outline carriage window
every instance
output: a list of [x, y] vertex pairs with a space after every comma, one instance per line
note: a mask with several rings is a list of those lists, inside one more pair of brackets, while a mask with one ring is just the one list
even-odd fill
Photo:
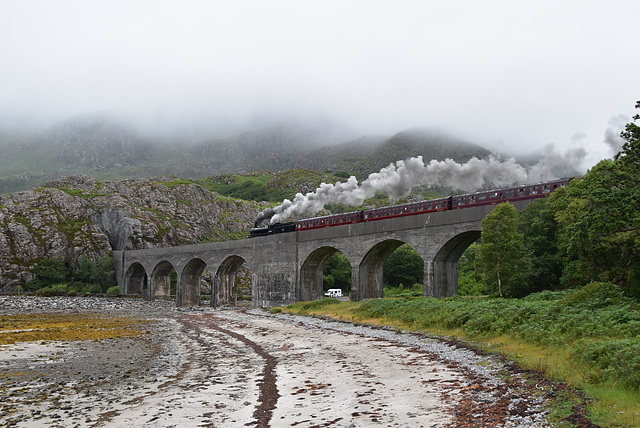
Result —
[[481, 200], [485, 200], [487, 197], [487, 195], [485, 194], [481, 195], [479, 195], [478, 199]]
[[351, 216], [349, 215], [347, 215], [346, 218], [347, 221], [351, 221]]
[[530, 195], [531, 194], [533, 195], [538, 194], [538, 188], [536, 187], [532, 187], [530, 191]]
[[506, 191], [506, 197], [508, 198], [512, 198], [514, 196], [514, 192], [513, 190], [510, 190]]
[[435, 208], [437, 209], [441, 208], [441, 202], [439, 201], [438, 200], [435, 204]]
[[543, 188], [543, 193], [549, 193], [550, 191], [550, 186], [548, 185], [544, 185]]
[[379, 216], [379, 212], [377, 209], [375, 212], [375, 217], [378, 218]]
[[469, 199], [469, 203], [471, 204], [475, 203], [475, 194], [474, 196], [470, 196]]
[[519, 189], [518, 190], [518, 194], [519, 198], [520, 196], [524, 196], [525, 192], [525, 189], [521, 189], [523, 188]]
[[492, 192], [489, 196], [490, 198], [494, 198], [498, 196], [498, 192]]
[[463, 205], [465, 204], [464, 199], [462, 196], [460, 199], [459, 197], [458, 205]]

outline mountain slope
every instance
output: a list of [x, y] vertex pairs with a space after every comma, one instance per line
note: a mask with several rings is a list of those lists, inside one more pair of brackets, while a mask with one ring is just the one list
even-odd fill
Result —
[[462, 142], [437, 132], [417, 129], [400, 132], [391, 137], [381, 136], [364, 136], [354, 140], [339, 140], [340, 133], [331, 129], [323, 130], [317, 127], [294, 124], [279, 124], [241, 133], [227, 139], [211, 139], [194, 142], [175, 139], [170, 141], [142, 137], [128, 124], [100, 115], [86, 115], [72, 118], [35, 135], [0, 133], [0, 194], [29, 189], [58, 178], [81, 174], [101, 179], [119, 179], [171, 175], [187, 178], [201, 178], [221, 174], [271, 170], [280, 171], [297, 168], [304, 168], [316, 171], [346, 172], [363, 178], [392, 162], [421, 154], [425, 160], [451, 158], [464, 162], [473, 156], [484, 157], [490, 152], [478, 146]]

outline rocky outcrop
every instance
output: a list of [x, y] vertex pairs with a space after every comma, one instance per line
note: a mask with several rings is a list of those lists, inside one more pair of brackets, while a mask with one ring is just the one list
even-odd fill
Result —
[[97, 259], [113, 250], [150, 248], [230, 239], [245, 236], [259, 212], [264, 208], [260, 204], [224, 197], [190, 181], [167, 177], [118, 181], [100, 181], [84, 176], [76, 176], [47, 183], [44, 187], [0, 196], [0, 291], [8, 291], [31, 280], [33, 266], [44, 258], [61, 256], [71, 264], [82, 254]]

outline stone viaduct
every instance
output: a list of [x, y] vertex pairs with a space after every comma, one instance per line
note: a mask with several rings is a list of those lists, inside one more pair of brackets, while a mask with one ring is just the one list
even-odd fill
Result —
[[[116, 270], [121, 293], [128, 295], [140, 295], [150, 300], [170, 298], [171, 274], [174, 270], [176, 306], [191, 306], [200, 304], [200, 283], [205, 269], [212, 273], [212, 284], [211, 306], [236, 303], [236, 278], [239, 267], [246, 264], [252, 271], [252, 307], [270, 307], [323, 298], [322, 276], [324, 264], [337, 251], [342, 252], [350, 262], [352, 270], [351, 300], [383, 297], [383, 265], [388, 256], [402, 244], [410, 244], [424, 259], [424, 297], [447, 297], [457, 294], [457, 261], [468, 246], [480, 237], [482, 219], [493, 209], [494, 204], [440, 212], [426, 213], [403, 217], [278, 234], [232, 241], [143, 250], [115, 251]], [[521, 210], [529, 201], [512, 203]]]

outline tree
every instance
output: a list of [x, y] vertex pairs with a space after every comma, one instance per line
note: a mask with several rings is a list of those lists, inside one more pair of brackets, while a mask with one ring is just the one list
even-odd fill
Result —
[[518, 212], [510, 203], [503, 203], [496, 206], [482, 221], [481, 243], [478, 248], [475, 263], [475, 267], [482, 280], [489, 291], [496, 293], [501, 297], [517, 297], [525, 295], [528, 289], [527, 280], [530, 264], [526, 251], [523, 234], [518, 231]]
[[74, 279], [82, 283], [93, 292], [106, 292], [108, 289], [116, 284], [114, 261], [109, 253], [95, 262], [86, 255], [82, 255], [78, 260], [78, 266], [73, 272]]
[[475, 295], [480, 295], [487, 294], [483, 283], [482, 284], [478, 275], [474, 267], [477, 251], [479, 244], [477, 242], [470, 245], [465, 251], [458, 261], [457, 265], [458, 269], [458, 295], [462, 296]]
[[324, 290], [331, 288], [339, 288], [345, 291], [349, 291], [351, 288], [351, 265], [346, 257], [340, 252], [335, 252], [329, 259], [325, 265], [323, 272], [323, 279], [325, 279], [323, 286]]
[[[530, 279], [529, 283], [531, 287], [527, 294], [547, 290], [558, 288], [562, 274], [564, 263], [558, 248], [558, 224], [555, 218], [555, 212], [550, 205], [551, 198], [543, 198], [530, 203], [519, 215], [519, 229], [524, 235], [525, 246], [530, 257], [531, 264]], [[561, 195], [564, 189], [559, 189], [550, 196], [556, 198]]]
[[67, 278], [68, 270], [62, 257], [54, 257], [56, 258], [44, 259], [41, 261], [34, 267], [33, 271], [35, 278], [28, 283], [28, 289], [35, 290], [45, 287], [65, 282]]
[[[625, 142], [620, 153], [615, 156], [615, 160], [621, 162], [626, 168], [635, 170], [637, 172], [640, 168], [640, 126], [636, 125], [634, 122], [640, 120], [640, 114], [636, 114], [633, 118], [633, 121], [625, 125], [625, 129], [620, 135], [625, 141]], [[640, 109], [640, 101], [636, 101], [635, 109]]]
[[414, 284], [423, 282], [424, 274], [424, 263], [420, 255], [411, 247], [405, 244], [396, 249], [388, 258], [383, 266], [383, 282], [396, 288], [402, 284], [405, 288], [411, 288]]

